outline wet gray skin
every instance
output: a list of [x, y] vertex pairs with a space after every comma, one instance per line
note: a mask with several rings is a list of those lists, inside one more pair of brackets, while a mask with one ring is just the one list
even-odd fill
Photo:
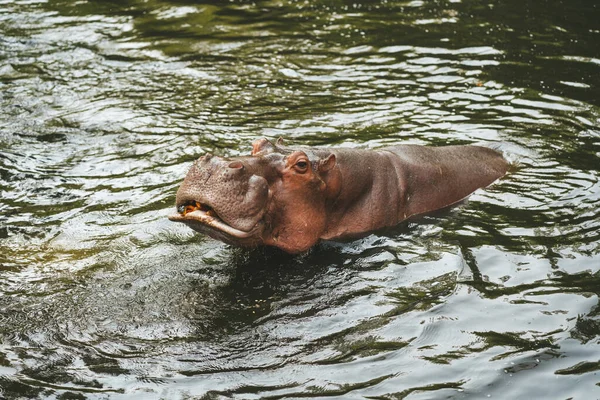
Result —
[[[249, 157], [238, 160], [228, 160], [206, 155], [197, 160], [190, 169], [178, 192], [176, 201], [178, 214], [168, 217], [173, 221], [180, 221], [190, 225], [194, 229], [220, 240], [251, 246], [260, 242], [260, 235], [263, 227], [261, 222], [266, 211], [269, 198], [269, 190], [267, 181], [264, 177], [257, 175], [256, 166], [256, 160]], [[199, 202], [203, 207], [190, 213], [183, 214], [187, 205], [192, 205]]]

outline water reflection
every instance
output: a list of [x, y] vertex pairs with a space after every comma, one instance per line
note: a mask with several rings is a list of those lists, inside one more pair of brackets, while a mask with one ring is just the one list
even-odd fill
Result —
[[[598, 8], [594, 2], [581, 0], [554, 7], [528, 2], [348, 2], [260, 1], [252, 5], [242, 2], [127, 1], [123, 2], [10, 2], [0, 5], [0, 107], [0, 398], [175, 398], [189, 396], [245, 398], [323, 397], [422, 398], [458, 396], [516, 398], [593, 398], [597, 390], [600, 219], [598, 73]], [[200, 236], [166, 221], [178, 185], [192, 161], [205, 152], [231, 156], [249, 153], [251, 140], [264, 135], [303, 144], [375, 147], [402, 142], [429, 144], [478, 143], [499, 147], [516, 163], [511, 175], [456, 208], [349, 243], [324, 243], [298, 258], [271, 249], [239, 250]]]

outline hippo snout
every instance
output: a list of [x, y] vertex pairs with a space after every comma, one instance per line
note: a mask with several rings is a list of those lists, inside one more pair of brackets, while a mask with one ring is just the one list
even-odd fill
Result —
[[238, 230], [247, 232], [253, 229], [261, 219], [267, 207], [268, 195], [268, 184], [264, 178], [253, 173], [251, 166], [242, 158], [228, 158], [207, 154], [196, 161], [190, 169], [183, 183], [177, 192], [176, 205], [177, 212], [184, 217], [198, 211], [202, 214], [218, 220]]

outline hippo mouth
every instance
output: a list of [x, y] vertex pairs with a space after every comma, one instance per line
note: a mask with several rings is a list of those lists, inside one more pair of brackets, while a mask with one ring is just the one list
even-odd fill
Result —
[[177, 206], [177, 214], [168, 215], [169, 220], [176, 222], [181, 222], [189, 224], [194, 224], [198, 223], [206, 227], [214, 229], [238, 239], [247, 239], [253, 237], [255, 234], [254, 229], [247, 231], [240, 230], [233, 227], [222, 220], [218, 215], [213, 208], [206, 204], [201, 203], [197, 201], [188, 201], [185, 203]]

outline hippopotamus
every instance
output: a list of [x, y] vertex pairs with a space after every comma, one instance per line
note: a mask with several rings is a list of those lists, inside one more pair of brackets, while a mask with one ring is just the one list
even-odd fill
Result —
[[450, 206], [461, 201], [477, 189], [485, 187], [506, 174], [509, 165], [501, 153], [490, 148], [472, 145], [426, 146], [407, 144], [373, 150], [367, 149], [288, 146], [280, 139], [275, 143], [263, 138], [254, 141], [250, 156], [227, 158], [207, 154], [195, 161], [177, 192], [176, 205], [177, 213], [169, 216], [170, 220], [184, 223], [195, 230], [232, 245], [251, 247], [262, 245], [273, 246], [290, 253], [304, 252], [321, 240], [337, 240], [357, 238], [372, 231], [394, 226], [410, 218]]

